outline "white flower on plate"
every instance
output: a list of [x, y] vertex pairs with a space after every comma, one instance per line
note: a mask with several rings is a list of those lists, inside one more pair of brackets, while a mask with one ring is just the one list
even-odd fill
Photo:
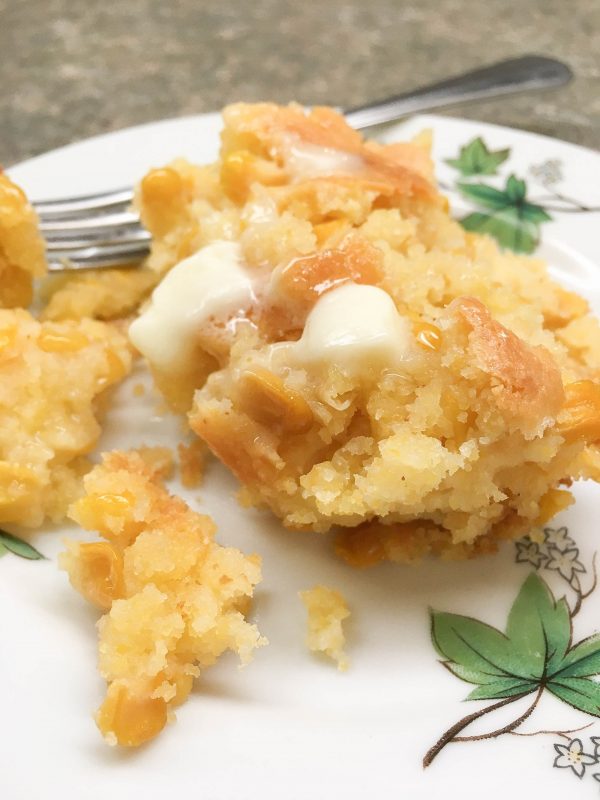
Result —
[[541, 551], [539, 545], [528, 538], [525, 538], [516, 542], [517, 553], [516, 558], [516, 563], [530, 563], [537, 569], [541, 566], [543, 562], [547, 560], [547, 556]]
[[573, 548], [575, 544], [574, 540], [569, 537], [567, 527], [563, 526], [559, 528], [544, 528], [544, 542], [549, 546], [555, 547], [560, 551], [562, 551]]
[[[598, 736], [594, 736], [589, 738], [594, 746], [594, 754], [598, 760], [599, 758], [600, 760], [600, 737]], [[600, 780], [600, 777], [599, 778], [596, 779]]]
[[545, 567], [550, 570], [557, 570], [562, 577], [570, 583], [573, 581], [575, 574], [585, 572], [585, 567], [577, 559], [579, 551], [574, 548], [563, 551], [562, 552], [555, 547], [549, 548], [549, 560]]
[[562, 167], [562, 163], [560, 159], [549, 159], [544, 162], [530, 167], [529, 171], [531, 175], [539, 180], [543, 185], [547, 187], [559, 182], [563, 179]]
[[563, 768], [571, 768], [576, 775], [580, 778], [584, 776], [586, 766], [597, 762], [596, 756], [583, 752], [583, 745], [580, 739], [572, 739], [568, 745], [556, 744], [554, 746], [555, 750], [558, 754], [554, 761], [554, 767]]

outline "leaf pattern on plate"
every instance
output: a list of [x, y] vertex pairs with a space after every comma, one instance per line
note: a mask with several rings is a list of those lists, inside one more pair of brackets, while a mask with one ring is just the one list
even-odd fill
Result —
[[459, 156], [455, 159], [446, 159], [446, 163], [458, 170], [463, 176], [482, 175], [491, 175], [496, 174], [497, 167], [505, 161], [509, 157], [510, 149], [508, 148], [496, 151], [490, 151], [481, 137], [477, 137], [465, 146], [461, 147]]
[[27, 542], [5, 531], [0, 530], [0, 558], [8, 552], [28, 560], [38, 560], [46, 558], [37, 549]]
[[488, 211], [471, 213], [459, 220], [463, 227], [470, 231], [491, 234], [501, 246], [519, 253], [530, 253], [534, 251], [540, 239], [539, 229], [541, 224], [552, 219], [542, 206], [526, 201], [526, 182], [511, 174], [507, 180], [504, 190], [499, 190], [487, 185], [461, 182], [456, 185], [463, 195], [477, 204], [485, 207]]
[[549, 191], [547, 195], [536, 198], [528, 197], [527, 182], [513, 174], [508, 174], [503, 190], [485, 183], [468, 180], [479, 176], [493, 176], [498, 174], [498, 168], [510, 158], [511, 147], [492, 151], [480, 136], [461, 147], [458, 155], [453, 158], [446, 158], [445, 162], [459, 173], [460, 179], [452, 186], [440, 185], [444, 188], [460, 193], [474, 205], [476, 210], [459, 220], [465, 230], [489, 235], [495, 238], [502, 247], [518, 253], [531, 254], [540, 243], [540, 226], [553, 219], [549, 212], [570, 213], [594, 212], [600, 209], [581, 202], [558, 191], [556, 187], [563, 179], [562, 162], [558, 159], [550, 159], [538, 165], [532, 165], [528, 171], [535, 181]]

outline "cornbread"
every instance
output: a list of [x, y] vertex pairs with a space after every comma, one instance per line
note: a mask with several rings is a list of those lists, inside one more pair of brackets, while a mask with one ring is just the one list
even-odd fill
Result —
[[89, 467], [86, 455], [93, 449], [100, 434], [98, 417], [106, 390], [121, 380], [129, 371], [131, 362], [130, 347], [125, 337], [109, 325], [91, 320], [76, 322], [39, 322], [23, 309], [2, 309], [0, 317], [0, 523], [15, 523], [32, 527], [38, 526], [47, 518], [57, 521], [63, 517], [68, 506], [80, 492], [81, 476]]
[[45, 303], [41, 315], [42, 319], [58, 321], [69, 319], [77, 320], [86, 317], [103, 320], [112, 320], [126, 317], [135, 312], [138, 307], [152, 290], [158, 281], [158, 276], [152, 271], [140, 267], [136, 268], [89, 270], [78, 271], [73, 274], [67, 272], [49, 277], [42, 288], [41, 295]]
[[15, 184], [0, 170], [0, 308], [25, 307], [31, 303], [33, 291], [33, 279], [45, 274], [47, 267], [45, 257], [45, 244], [39, 232], [37, 215], [20, 188]]
[[338, 591], [322, 585], [318, 585], [310, 589], [299, 592], [300, 597], [308, 612], [307, 646], [311, 651], [323, 653], [336, 662], [339, 670], [344, 671], [348, 668], [349, 662], [344, 651], [345, 639], [342, 624], [343, 620], [351, 615], [343, 595]]
[[228, 649], [238, 654], [243, 665], [251, 659], [253, 650], [267, 642], [245, 617], [256, 584], [261, 580], [260, 559], [214, 542], [215, 526], [210, 518], [192, 511], [181, 499], [169, 494], [151, 465], [137, 453], [112, 452], [103, 456], [103, 462], [84, 478], [86, 494], [71, 507], [69, 515], [86, 529], [98, 531], [104, 540], [87, 543], [70, 542], [61, 562], [75, 588], [104, 614], [99, 624], [99, 667], [108, 684], [107, 695], [96, 716], [98, 727], [109, 743], [135, 747], [157, 736], [168, 720], [172, 708], [186, 700], [195, 677]]
[[[459, 559], [495, 550], [497, 543], [543, 523], [572, 500], [566, 487], [577, 477], [600, 479], [600, 329], [583, 299], [552, 282], [543, 262], [501, 251], [491, 238], [469, 233], [450, 217], [447, 203], [434, 184], [426, 138], [387, 146], [365, 141], [333, 110], [238, 104], [225, 109], [220, 161], [202, 169], [180, 161], [146, 176], [138, 194], [143, 217], [156, 238], [148, 266], [161, 274], [175, 267], [179, 290], [192, 314], [168, 344], [180, 359], [159, 358], [151, 343], [172, 335], [147, 312], [134, 326], [136, 346], [148, 356], [158, 384], [177, 411], [189, 409], [190, 426], [242, 482], [244, 502], [268, 507], [290, 528], [324, 532], [337, 527], [336, 551], [351, 564], [364, 567], [384, 559], [412, 561], [428, 553]], [[231, 303], [194, 298], [191, 263], [205, 271], [193, 279], [206, 287], [235, 269]]]

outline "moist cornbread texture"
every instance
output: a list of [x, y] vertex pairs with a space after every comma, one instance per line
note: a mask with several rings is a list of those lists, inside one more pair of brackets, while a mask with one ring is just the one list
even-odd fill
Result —
[[131, 355], [127, 339], [109, 325], [91, 320], [59, 323], [39, 322], [23, 309], [1, 309], [0, 318], [0, 522], [37, 526], [46, 518], [57, 521], [63, 517], [69, 504], [81, 492], [81, 476], [90, 467], [85, 455], [94, 448], [101, 431], [98, 419], [105, 391], [121, 380], [130, 369]]
[[[155, 237], [149, 267], [162, 274], [180, 261], [217, 240], [237, 241], [255, 289], [252, 302], [229, 318], [203, 321], [193, 333], [194, 356], [179, 377], [154, 369], [158, 384], [180, 411], [190, 406], [190, 426], [243, 483], [243, 502], [271, 508], [288, 528], [323, 531], [338, 527], [337, 552], [358, 567], [386, 559], [412, 561], [430, 552], [455, 559], [495, 550], [499, 541], [539, 526], [572, 501], [567, 486], [577, 477], [600, 479], [600, 330], [585, 301], [552, 281], [543, 262], [500, 250], [491, 238], [467, 232], [449, 215], [448, 203], [435, 186], [426, 135], [412, 142], [386, 145], [365, 141], [332, 110], [240, 104], [225, 109], [220, 160], [205, 168], [180, 161], [147, 175], [138, 195], [143, 217]], [[300, 359], [307, 319], [344, 284], [376, 288], [390, 299], [407, 334], [400, 361], [367, 361], [361, 370], [351, 361]]]
[[219, 546], [214, 540], [215, 526], [210, 517], [193, 512], [181, 499], [169, 494], [151, 463], [155, 460], [142, 457], [138, 452], [111, 452], [84, 479], [86, 495], [73, 505], [69, 515], [86, 529], [98, 531], [104, 540], [85, 543], [71, 542], [61, 559], [74, 587], [104, 614], [99, 623], [99, 668], [108, 685], [106, 697], [95, 716], [99, 729], [109, 743], [135, 747], [157, 736], [171, 716], [171, 709], [187, 699], [195, 677], [228, 650], [237, 653], [243, 665], [249, 661], [255, 648], [267, 643], [255, 626], [244, 619], [256, 584], [261, 580], [260, 559], [257, 555], [245, 556], [237, 549]]
[[322, 585], [318, 585], [310, 589], [299, 592], [300, 597], [306, 608], [308, 616], [307, 621], [307, 646], [311, 651], [323, 653], [337, 663], [338, 669], [343, 672], [349, 667], [349, 661], [344, 651], [345, 637], [342, 625], [343, 620], [351, 615], [344, 597], [339, 591]]
[[33, 290], [33, 279], [45, 274], [47, 267], [45, 256], [45, 245], [38, 229], [38, 218], [22, 190], [15, 184], [0, 170], [0, 307], [7, 308], [28, 306], [32, 300]]

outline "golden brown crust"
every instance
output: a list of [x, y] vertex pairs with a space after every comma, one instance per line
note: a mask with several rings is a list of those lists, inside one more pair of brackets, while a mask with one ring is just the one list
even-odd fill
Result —
[[450, 310], [465, 320], [471, 330], [469, 340], [478, 367], [498, 381], [495, 391], [499, 407], [516, 418], [528, 422], [538, 422], [546, 418], [554, 418], [564, 402], [564, 392], [559, 368], [549, 352], [542, 346], [531, 347], [511, 331], [493, 319], [488, 309], [476, 298], [462, 297], [452, 302]]

